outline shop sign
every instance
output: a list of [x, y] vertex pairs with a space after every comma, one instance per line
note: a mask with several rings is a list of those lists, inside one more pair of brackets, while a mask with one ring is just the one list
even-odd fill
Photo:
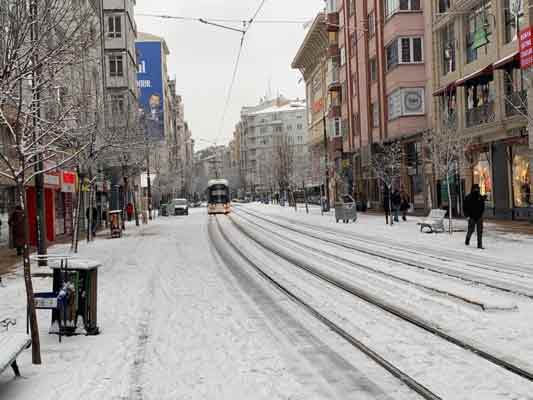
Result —
[[34, 303], [36, 309], [57, 309], [58, 304], [57, 295], [52, 292], [44, 292], [40, 293], [34, 293]]
[[67, 171], [63, 171], [62, 174], [62, 178], [61, 191], [65, 193], [74, 193], [76, 184], [77, 176], [75, 172]]
[[487, 33], [487, 31], [483, 28], [480, 29], [474, 32], [474, 36], [473, 47], [477, 49], [488, 44], [489, 43]]
[[533, 64], [533, 27], [528, 27], [519, 32], [519, 38], [520, 63], [521, 69], [526, 69], [530, 68]]
[[60, 173], [58, 172], [53, 172], [52, 171], [44, 173], [44, 183], [46, 186], [50, 186], [59, 187], [60, 185]]

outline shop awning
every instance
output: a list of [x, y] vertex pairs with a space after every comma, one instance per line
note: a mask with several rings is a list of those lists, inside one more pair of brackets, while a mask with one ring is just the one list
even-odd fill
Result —
[[465, 85], [468, 81], [478, 77], [492, 73], [493, 69], [493, 64], [491, 64], [474, 72], [456, 81], [456, 86], [461, 86]]
[[455, 81], [454, 81], [440, 88], [433, 92], [433, 96], [441, 96], [451, 92], [457, 85]]
[[493, 68], [495, 69], [499, 69], [503, 68], [508, 64], [514, 62], [519, 62], [519, 51], [516, 51], [504, 57], [493, 64]]

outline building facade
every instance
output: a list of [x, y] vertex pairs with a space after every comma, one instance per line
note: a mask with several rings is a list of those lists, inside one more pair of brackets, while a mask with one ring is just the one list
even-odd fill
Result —
[[531, 98], [527, 93], [531, 86], [529, 72], [520, 68], [517, 37], [520, 30], [533, 24], [531, 10], [533, 2], [529, 0], [485, 0], [455, 1], [430, 1], [431, 12], [426, 15], [426, 28], [432, 32], [433, 79], [432, 124], [437, 127], [452, 126], [458, 133], [470, 139], [468, 164], [454, 182], [457, 192], [468, 192], [473, 184], [478, 184], [486, 198], [486, 216], [506, 219], [531, 219], [530, 205], [532, 156], [531, 136], [528, 131], [528, 115], [532, 115]]
[[240, 142], [237, 146], [240, 150], [240, 175], [242, 179], [241, 185], [245, 193], [264, 193], [287, 189], [301, 184], [302, 179], [307, 181], [309, 169], [308, 137], [305, 100], [289, 100], [280, 96], [272, 100], [264, 100], [258, 106], [243, 107], [241, 111], [241, 120], [239, 124]]

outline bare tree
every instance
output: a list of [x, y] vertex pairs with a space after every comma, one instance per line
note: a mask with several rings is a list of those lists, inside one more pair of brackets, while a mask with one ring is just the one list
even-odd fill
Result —
[[[381, 146], [372, 154], [371, 161], [371, 167], [375, 176], [383, 185], [389, 195], [389, 210], [392, 210], [392, 205], [391, 196], [393, 184], [401, 175], [401, 169], [403, 158], [403, 149], [400, 141], [395, 141]], [[393, 218], [390, 218], [390, 224], [393, 225]]]
[[285, 133], [282, 133], [274, 136], [274, 141], [272, 157], [272, 163], [274, 178], [280, 191], [290, 194], [292, 177], [294, 170], [294, 147], [291, 142], [291, 137]]
[[453, 232], [453, 221], [451, 188], [450, 181], [469, 165], [467, 152], [472, 139], [458, 132], [453, 116], [447, 116], [445, 120], [440, 128], [426, 131], [423, 136], [423, 140], [425, 147], [425, 153], [426, 163], [431, 165], [434, 180], [440, 180], [446, 184], [448, 196], [449, 234]]
[[86, 142], [78, 140], [81, 134], [93, 128], [82, 117], [86, 93], [78, 93], [73, 97], [64, 92], [65, 82], [71, 72], [79, 69], [84, 60], [79, 57], [80, 50], [92, 47], [98, 30], [95, 26], [95, 10], [90, 2], [74, 2], [70, 0], [0, 0], [0, 25], [2, 32], [0, 36], [0, 128], [6, 132], [6, 141], [0, 153], [0, 176], [10, 180], [17, 186], [17, 203], [23, 210], [25, 221], [25, 240], [23, 260], [27, 301], [29, 312], [32, 341], [32, 359], [35, 364], [41, 364], [39, 335], [34, 305], [29, 246], [28, 217], [25, 193], [25, 186], [43, 176], [47, 172], [55, 170], [75, 160], [87, 146]]

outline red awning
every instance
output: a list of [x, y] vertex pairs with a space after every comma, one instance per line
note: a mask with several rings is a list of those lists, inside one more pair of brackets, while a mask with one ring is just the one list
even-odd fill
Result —
[[441, 96], [446, 94], [449, 93], [454, 90], [457, 85], [455, 81], [454, 81], [440, 88], [433, 92], [433, 96]]
[[493, 64], [493, 68], [495, 69], [499, 69], [503, 68], [508, 64], [514, 62], [519, 63], [520, 60], [519, 51], [516, 51], [504, 57], [498, 61]]
[[489, 74], [493, 72], [493, 64], [491, 64], [487, 66], [468, 75], [456, 81], [456, 85], [458, 86], [462, 86], [467, 82], [472, 79], [485, 75]]

